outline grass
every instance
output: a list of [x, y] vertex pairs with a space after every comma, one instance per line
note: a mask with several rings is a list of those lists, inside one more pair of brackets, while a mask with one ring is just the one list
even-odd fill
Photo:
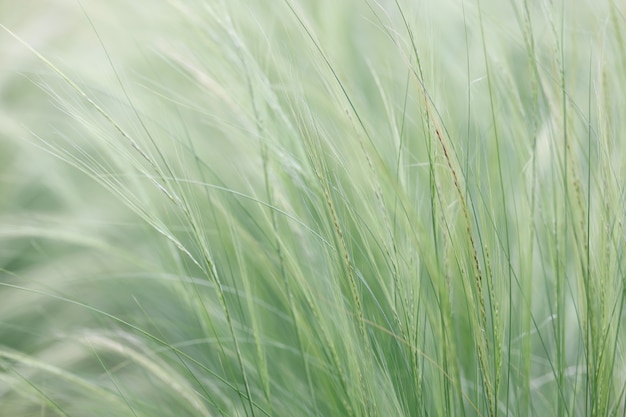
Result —
[[455, 0], [419, 3], [399, 0], [170, 1], [148, 6], [118, 1], [33, 1], [31, 9], [0, 6], [0, 416], [626, 416], [626, 361], [624, 349], [626, 158], [623, 141], [626, 82], [625, 9], [616, 2]]

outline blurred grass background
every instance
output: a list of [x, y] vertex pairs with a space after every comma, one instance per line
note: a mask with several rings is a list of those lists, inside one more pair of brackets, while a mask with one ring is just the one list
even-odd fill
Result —
[[258, 1], [82, 2], [33, 0], [23, 4], [0, 2], [0, 416], [162, 416], [177, 415], [276, 416], [625, 415], [625, 383], [622, 324], [624, 292], [624, 95], [624, 7], [617, 2], [550, 1]]

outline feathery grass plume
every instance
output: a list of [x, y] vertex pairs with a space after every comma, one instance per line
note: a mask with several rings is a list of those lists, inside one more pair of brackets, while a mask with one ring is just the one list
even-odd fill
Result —
[[626, 414], [626, 366], [624, 346], [626, 155], [620, 135], [625, 129], [626, 9], [616, 2], [453, 0], [430, 2], [391, 0], [172, 1], [159, 3], [33, 0], [26, 9], [0, 3], [0, 415], [77, 416], [578, 416], [617, 416]]

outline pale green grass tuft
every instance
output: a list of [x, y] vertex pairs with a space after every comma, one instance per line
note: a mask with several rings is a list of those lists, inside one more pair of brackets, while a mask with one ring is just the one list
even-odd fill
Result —
[[621, 132], [626, 131], [626, 10], [616, 2], [456, 0], [425, 2], [394, 0], [169, 1], [150, 5], [117, 1], [35, 1], [28, 7], [0, 7], [0, 415], [14, 416], [612, 416], [626, 416], [626, 359], [624, 353], [626, 158]]

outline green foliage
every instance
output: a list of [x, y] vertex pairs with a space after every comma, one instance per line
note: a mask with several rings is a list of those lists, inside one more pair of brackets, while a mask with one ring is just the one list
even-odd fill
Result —
[[617, 416], [626, 414], [626, 366], [623, 333], [626, 154], [621, 136], [626, 129], [626, 10], [616, 2], [456, 0], [429, 2], [390, 0], [171, 1], [167, 2], [55, 1], [16, 8], [0, 3], [0, 414], [10, 416]]

